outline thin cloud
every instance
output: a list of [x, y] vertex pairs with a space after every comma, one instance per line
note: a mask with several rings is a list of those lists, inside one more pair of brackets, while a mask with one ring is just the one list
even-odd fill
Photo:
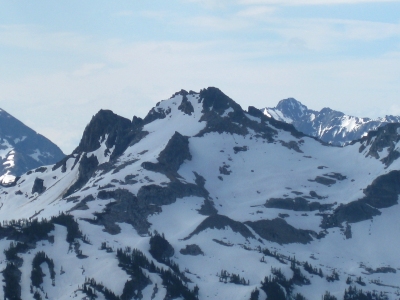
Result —
[[317, 51], [330, 50], [346, 49], [349, 41], [353, 42], [356, 41], [366, 42], [377, 41], [395, 37], [400, 37], [400, 24], [393, 24], [387, 23], [349, 20], [333, 19], [297, 19], [293, 20], [278, 20], [279, 25], [267, 29], [279, 35], [286, 40], [296, 39], [303, 42], [306, 47]]
[[252, 25], [246, 20], [242, 18], [236, 18], [228, 17], [226, 18], [222, 17], [218, 17], [204, 15], [185, 19], [187, 20], [184, 21], [188, 24], [197, 28], [205, 28], [214, 31], [234, 31], [243, 29], [248, 27]]
[[77, 70], [75, 70], [72, 74], [75, 76], [81, 77], [90, 75], [97, 71], [101, 70], [102, 69], [106, 66], [104, 63], [90, 64], [85, 63], [82, 67]]
[[270, 15], [276, 12], [277, 8], [272, 6], [252, 6], [238, 12], [237, 15], [241, 17], [257, 17], [261, 16]]
[[133, 11], [129, 10], [125, 10], [123, 11], [119, 11], [112, 14], [112, 16], [117, 17], [129, 17], [134, 15], [135, 13]]
[[215, 10], [216, 9], [221, 9], [226, 8], [226, 7], [231, 5], [233, 3], [229, 0], [182, 0], [183, 2], [190, 3], [197, 3], [206, 8], [209, 9]]
[[141, 11], [140, 14], [141, 16], [154, 19], [160, 19], [165, 17], [169, 14], [165, 11], [160, 11], [148, 10], [144, 10], [146, 11]]
[[44, 50], [42, 51], [59, 50], [65, 51], [76, 50], [81, 51], [89, 46], [90, 43], [87, 38], [73, 32], [45, 32], [40, 26], [28, 25], [2, 25], [0, 28], [0, 44], [10, 47], [20, 48], [32, 50]]

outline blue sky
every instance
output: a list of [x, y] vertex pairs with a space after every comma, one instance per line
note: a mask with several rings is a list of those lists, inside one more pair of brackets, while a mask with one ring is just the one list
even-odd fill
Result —
[[328, 106], [352, 115], [374, 117], [400, 113], [400, 1], [345, 0], [238, 0], [102, 1], [44, 1], [0, 1], [0, 106], [32, 128], [48, 137], [60, 146], [67, 154], [76, 147], [85, 126], [99, 109], [109, 109], [128, 118], [134, 115], [142, 117], [159, 101], [182, 89], [197, 91], [208, 86], [218, 87], [245, 108], [250, 105], [258, 107], [275, 106], [279, 100], [292, 96], [314, 110]]

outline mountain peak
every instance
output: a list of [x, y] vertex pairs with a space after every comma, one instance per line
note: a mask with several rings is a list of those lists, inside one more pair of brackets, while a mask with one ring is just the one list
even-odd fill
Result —
[[275, 108], [266, 108], [262, 110], [264, 114], [278, 120], [291, 124], [299, 131], [311, 136], [317, 137], [323, 141], [335, 145], [344, 145], [354, 140], [358, 140], [368, 132], [388, 123], [400, 122], [400, 117], [388, 116], [375, 120], [368, 118], [362, 118], [346, 115], [342, 112], [334, 110], [328, 107], [322, 108], [319, 112], [309, 109], [300, 102], [291, 97], [280, 101]]
[[90, 122], [86, 127], [79, 145], [76, 151], [91, 152], [99, 148], [102, 141], [106, 139], [106, 145], [110, 148], [114, 145], [116, 137], [122, 132], [128, 130], [131, 126], [131, 121], [114, 113], [110, 110], [105, 110], [101, 109], [97, 114], [93, 116]]
[[41, 166], [55, 163], [62, 159], [64, 155], [60, 149], [49, 140], [24, 124], [4, 110], [0, 109], [0, 182], [2, 184], [9, 184], [14, 181], [15, 176], [19, 176], [31, 169]]
[[278, 109], [285, 109], [285, 108], [289, 109], [293, 109], [308, 110], [307, 106], [304, 105], [299, 101], [294, 98], [288, 98], [279, 101], [276, 107]]
[[213, 87], [209, 87], [200, 91], [200, 97], [203, 102], [203, 108], [208, 110], [212, 110], [211, 109], [219, 114], [223, 114], [227, 109], [231, 108], [235, 111], [243, 111], [240, 105], [223, 93], [220, 89]]
[[308, 112], [308, 108], [300, 102], [293, 98], [286, 98], [288, 99], [280, 100], [278, 104], [275, 109], [279, 110], [292, 120], [302, 117], [307, 110]]

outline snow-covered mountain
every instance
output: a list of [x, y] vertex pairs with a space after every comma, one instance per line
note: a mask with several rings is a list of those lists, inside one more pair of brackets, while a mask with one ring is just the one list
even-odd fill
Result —
[[62, 152], [56, 145], [46, 138], [25, 125], [5, 111], [0, 109], [0, 185], [8, 185], [13, 183], [16, 177], [21, 175], [27, 171], [41, 166], [56, 163], [65, 156]]
[[20, 177], [14, 187], [0, 187], [0, 248], [0, 266], [4, 280], [0, 298], [13, 299], [263, 299], [399, 299], [400, 263], [398, 254], [400, 227], [398, 196], [400, 192], [400, 124], [389, 124], [346, 147], [330, 146], [297, 131], [293, 126], [268, 117], [252, 106], [245, 110], [216, 88], [206, 88], [199, 93], [182, 91], [159, 103], [143, 118], [126, 119], [106, 110], [99, 111], [86, 127], [80, 143], [74, 152], [56, 164], [30, 171]]
[[344, 113], [327, 108], [317, 111], [310, 109], [298, 101], [292, 98], [288, 98], [280, 101], [276, 107], [272, 108], [266, 108], [262, 109], [264, 114], [277, 120], [291, 124], [299, 131], [312, 136], [317, 137], [323, 141], [329, 143], [336, 145], [342, 145], [361, 138], [369, 132], [389, 123], [400, 123], [400, 116], [388, 115], [382, 118], [374, 119], [366, 118], [362, 118], [346, 115]]

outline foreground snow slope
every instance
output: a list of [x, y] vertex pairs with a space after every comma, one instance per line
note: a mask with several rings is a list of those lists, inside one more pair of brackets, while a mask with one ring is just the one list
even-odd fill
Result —
[[364, 290], [358, 294], [376, 291], [376, 299], [398, 299], [399, 284], [398, 237], [400, 231], [398, 196], [400, 190], [399, 159], [399, 124], [390, 124], [347, 147], [333, 147], [298, 132], [292, 126], [267, 117], [251, 106], [247, 112], [216, 88], [207, 88], [198, 93], [182, 91], [159, 103], [143, 120], [135, 117], [131, 121], [102, 109], [89, 123], [76, 150], [57, 164], [39, 168], [23, 174], [14, 187], [0, 188], [0, 217], [3, 223], [0, 233], [1, 256], [4, 280], [0, 297], [19, 299], [43, 298], [58, 299], [91, 297], [94, 293], [100, 299], [249, 299], [259, 293], [258, 299], [303, 299], [319, 299], [327, 293], [341, 300], [350, 287]]

